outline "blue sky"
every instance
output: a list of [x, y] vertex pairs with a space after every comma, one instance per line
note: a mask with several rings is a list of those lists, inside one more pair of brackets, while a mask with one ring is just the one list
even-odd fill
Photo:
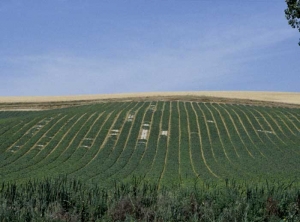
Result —
[[300, 86], [299, 45], [298, 47], [299, 32], [288, 25], [284, 15], [286, 3], [282, 0], [132, 0], [50, 0], [0, 0], [0, 77], [1, 83], [0, 96], [65, 95], [140, 92], [171, 91], [238, 90], [257, 91], [284, 91], [299, 92]]

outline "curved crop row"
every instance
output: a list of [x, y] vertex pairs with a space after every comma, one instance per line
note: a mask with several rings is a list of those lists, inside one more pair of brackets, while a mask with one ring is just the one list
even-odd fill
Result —
[[164, 185], [171, 186], [177, 184], [190, 186], [200, 181], [229, 179], [246, 180], [259, 180], [278, 178], [285, 180], [293, 178], [299, 175], [300, 135], [300, 113], [299, 109], [216, 103], [208, 103], [184, 101], [169, 101], [135, 102], [110, 102], [29, 113], [23, 112], [0, 112], [0, 180], [17, 181], [21, 182], [31, 178], [39, 178], [64, 174], [92, 182], [100, 182], [101, 186], [111, 186], [115, 181], [128, 180], [135, 176], [156, 182], [160, 186]]

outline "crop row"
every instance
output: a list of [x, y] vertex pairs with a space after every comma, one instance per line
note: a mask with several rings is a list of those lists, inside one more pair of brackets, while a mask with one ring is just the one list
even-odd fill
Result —
[[264, 178], [290, 178], [298, 174], [299, 157], [300, 131], [299, 109], [211, 103], [186, 102], [178, 101], [167, 102], [161, 101], [151, 102], [125, 102], [105, 103], [67, 108], [58, 110], [37, 112], [19, 115], [12, 113], [1, 114], [5, 122], [0, 123], [0, 179], [24, 181], [28, 178], [39, 178], [48, 175], [56, 175], [65, 174], [75, 176], [84, 180], [99, 181], [106, 185], [112, 185], [114, 180], [128, 180], [135, 175], [154, 181], [160, 185], [185, 184], [192, 184], [198, 181], [215, 180], [231, 178], [260, 180]]

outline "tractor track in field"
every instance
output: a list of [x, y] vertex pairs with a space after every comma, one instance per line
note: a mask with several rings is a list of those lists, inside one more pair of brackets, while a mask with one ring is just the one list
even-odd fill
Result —
[[255, 158], [251, 152], [249, 150], [246, 144], [245, 145], [245, 141], [242, 138], [237, 126], [236, 125], [236, 124], [230, 113], [229, 113], [227, 109], [226, 109], [222, 106], [219, 105], [227, 114], [229, 117], [233, 125], [236, 132], [237, 132], [238, 136], [244, 147], [250, 156], [254, 159], [255, 159]]
[[262, 143], [265, 147], [266, 146], [265, 142], [264, 142], [255, 128], [252, 122], [249, 118], [249, 117], [243, 110], [238, 107], [236, 107], [245, 117], [250, 125], [251, 125], [253, 131]]
[[[74, 174], [75, 173], [83, 170], [89, 166], [97, 157], [101, 152], [103, 148], [106, 144], [110, 136], [110, 132], [114, 125], [117, 118], [122, 111], [123, 113], [123, 108], [121, 111], [114, 116], [112, 115], [117, 111], [112, 111], [108, 112], [100, 127], [96, 134], [90, 147], [92, 148], [87, 151], [79, 161], [80, 161], [86, 156], [88, 152], [93, 152], [95, 148], [96, 150], [94, 151], [96, 151], [94, 155], [89, 159], [87, 161], [84, 165], [70, 172], [70, 174]], [[105, 132], [105, 130], [104, 126], [109, 123], [108, 122], [111, 117], [115, 117], [114, 118], [111, 125], [108, 129], [102, 141], [100, 141], [100, 145], [98, 149], [95, 146], [94, 148], [97, 139], [98, 139], [100, 134], [104, 129], [103, 136]], [[127, 107], [130, 105], [129, 103]]]
[[219, 129], [218, 124], [212, 112], [209, 107], [208, 107], [206, 103], [204, 105], [211, 115], [213, 121], [217, 131], [218, 137], [222, 147], [224, 153], [227, 159], [231, 164], [232, 162], [227, 153], [223, 142], [221, 134]]
[[259, 111], [255, 109], [251, 109], [253, 110], [260, 115], [271, 131], [275, 135], [277, 139], [285, 145], [287, 145], [278, 135], [277, 133], [273, 128], [269, 122], [270, 121], [267, 121], [266, 117]]
[[[134, 155], [137, 151], [141, 134], [141, 131], [143, 127], [144, 121], [145, 123], [145, 118], [148, 110], [150, 107], [150, 103], [149, 105], [144, 111], [141, 122], [141, 125], [139, 129], [138, 138], [136, 140], [133, 150], [130, 155], [127, 162], [126, 163], [121, 170], [111, 176], [111, 177], [115, 177], [117, 175], [123, 170], [130, 165], [132, 159]], [[126, 175], [122, 178], [127, 178], [134, 170], [135, 168], [129, 172], [126, 171]], [[147, 137], [147, 142], [145, 144], [145, 148], [146, 150], [148, 139], [148, 138]], [[140, 157], [138, 161], [141, 161], [141, 159]], [[144, 150], [142, 155], [144, 154], [145, 150]]]
[[195, 109], [194, 104], [191, 104], [194, 114], [195, 113], [197, 125], [198, 130], [198, 134], [200, 143], [200, 149], [201, 155], [205, 165], [210, 173], [215, 177], [217, 178], [221, 178], [216, 174], [215, 174], [209, 166], [206, 160], [203, 149], [203, 146], [201, 133], [199, 121], [199, 116]]
[[258, 151], [262, 156], [266, 158], [266, 157], [260, 150], [252, 139], [250, 135], [249, 134], [249, 133], [244, 124], [240, 116], [234, 109], [234, 108], [231, 107], [231, 109], [238, 118], [239, 121], [242, 126], [243, 130], [245, 131], [247, 136], [253, 145]]
[[188, 111], [186, 106], [186, 102], [184, 102], [184, 106], [187, 118], [188, 135], [189, 147], [189, 156], [191, 164], [193, 171], [197, 178], [200, 178], [200, 175], [196, 172], [195, 167], [195, 166], [194, 162], [192, 158], [191, 143], [191, 134], [190, 123], [190, 119]]
[[[142, 162], [147, 151], [149, 147], [148, 146], [149, 140], [151, 137], [151, 133], [152, 133], [154, 132], [150, 130], [152, 129], [154, 123], [153, 122], [154, 112], [152, 112], [150, 122], [148, 132], [149, 132], [147, 140], [145, 144], [145, 149], [143, 151], [142, 155], [137, 164], [135, 168], [124, 177], [124, 179], [128, 178], [129, 176], [134, 174], [134, 173], [141, 164], [141, 162]], [[149, 111], [147, 110], [146, 109], [144, 114], [147, 115], [145, 114]], [[153, 104], [152, 103], [148, 105], [150, 106], [149, 107]], [[143, 118], [143, 122], [144, 124], [144, 120]], [[142, 126], [141, 129], [143, 128]], [[135, 148], [136, 150], [136, 147]]]
[[[116, 164], [121, 157], [121, 156], [126, 148], [129, 140], [129, 138], [132, 132], [133, 125], [135, 124], [136, 120], [136, 116], [133, 119], [128, 133], [122, 150], [120, 154], [118, 156], [116, 160], [105, 169], [105, 171], [98, 173], [88, 178], [88, 180], [91, 180], [100, 175], [107, 172], [109, 170]], [[145, 104], [143, 103], [142, 105], [138, 107], [135, 111], [135, 114], [137, 114], [140, 110]], [[113, 175], [116, 174], [117, 172], [113, 174]], [[110, 178], [112, 175], [109, 176]]]
[[[152, 160], [150, 169], [148, 170], [145, 176], [146, 178], [147, 176], [152, 169], [157, 157], [157, 153], [159, 144], [161, 137], [161, 135], [159, 135], [157, 139], [155, 152], [153, 160]], [[162, 128], [163, 116], [165, 106], [165, 102], [164, 101], [161, 112], [159, 127], [161, 133], [162, 132]]]
[[164, 162], [163, 169], [160, 175], [158, 182], [158, 189], [161, 185], [161, 182], [164, 176], [164, 175], [166, 168], [168, 156], [169, 147], [171, 132], [171, 124], [172, 110], [172, 106], [170, 101], [169, 114], [168, 130], [168, 134], [167, 141], [166, 150]]
[[231, 143], [238, 158], [240, 158], [240, 155], [239, 155], [235, 146], [232, 140], [231, 136], [229, 132], [228, 127], [225, 121], [223, 116], [220, 111], [220, 110], [215, 107], [213, 103], [212, 106], [218, 113], [220, 117], [226, 131], [226, 133], [230, 141], [230, 143]]
[[[26, 152], [14, 160], [10, 162], [7, 166], [9, 167], [9, 165], [13, 164], [20, 159], [24, 157], [26, 157], [26, 155], [30, 153], [33, 149], [37, 149], [36, 148], [42, 139], [46, 137], [44, 136], [47, 135], [59, 122], [67, 116], [66, 114], [65, 116], [64, 116], [59, 119], [45, 132], [43, 134], [37, 141], [37, 142], [30, 147], [29, 148]], [[40, 151], [37, 154], [31, 158], [35, 158], [36, 155], [38, 155]], [[27, 167], [23, 167], [22, 170], [26, 168]], [[43, 147], [46, 146], [45, 144]], [[24, 146], [26, 145], [25, 143]], [[3, 165], [2, 168], [4, 167]]]

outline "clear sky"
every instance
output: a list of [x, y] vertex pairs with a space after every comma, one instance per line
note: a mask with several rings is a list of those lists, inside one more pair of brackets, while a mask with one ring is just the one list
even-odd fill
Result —
[[285, 91], [300, 92], [300, 48], [298, 44], [300, 33], [289, 26], [284, 16], [285, 0], [87, 0], [0, 0], [0, 96], [63, 95], [117, 93], [130, 92], [231, 90]]

